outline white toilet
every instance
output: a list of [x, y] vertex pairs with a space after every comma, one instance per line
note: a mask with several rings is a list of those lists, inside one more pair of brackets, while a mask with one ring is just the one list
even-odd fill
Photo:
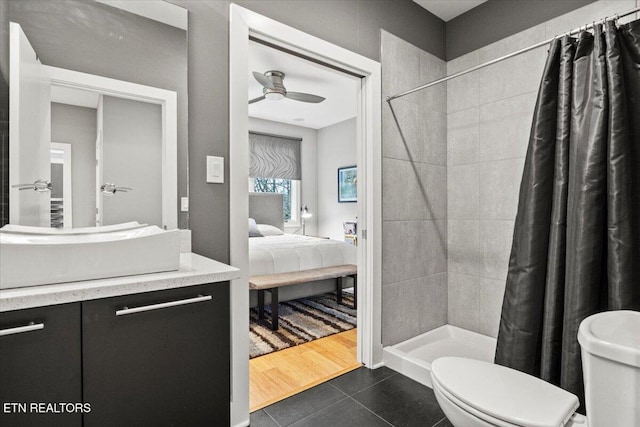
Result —
[[575, 395], [535, 377], [506, 367], [472, 359], [453, 357], [445, 357], [435, 360], [432, 365], [431, 377], [436, 398], [446, 416], [455, 427], [558, 427], [562, 426], [579, 427], [640, 427], [640, 312], [630, 311], [611, 311], [593, 315], [584, 320], [579, 327], [578, 340], [581, 345], [587, 417], [574, 413], [580, 403]]

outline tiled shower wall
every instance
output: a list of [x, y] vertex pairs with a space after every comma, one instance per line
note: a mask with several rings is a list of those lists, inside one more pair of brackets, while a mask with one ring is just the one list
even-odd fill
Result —
[[[382, 104], [383, 152], [382, 170], [383, 192], [382, 340], [384, 345], [392, 345], [447, 323], [447, 237], [446, 216], [447, 212], [446, 125], [446, 88], [442, 86], [430, 91], [425, 91], [393, 101], [405, 140], [403, 141], [386, 102]], [[445, 62], [389, 33], [382, 31], [382, 90], [383, 98], [414, 87], [445, 75]]]
[[[546, 58], [547, 48], [543, 47], [447, 82], [447, 92], [448, 260], [448, 323], [495, 337], [497, 334], [518, 199], [518, 194], [538, 87]], [[447, 73], [451, 74], [536, 43], [590, 22], [636, 7], [636, 0], [613, 0], [596, 2], [448, 62]]]

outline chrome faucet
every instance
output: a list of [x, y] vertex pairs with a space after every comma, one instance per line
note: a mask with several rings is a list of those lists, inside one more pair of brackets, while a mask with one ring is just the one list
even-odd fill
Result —
[[12, 185], [12, 188], [17, 188], [21, 191], [23, 190], [27, 190], [31, 189], [37, 192], [43, 193], [52, 190], [52, 185], [50, 181], [43, 179], [37, 179], [34, 183], [28, 184], [18, 184]]

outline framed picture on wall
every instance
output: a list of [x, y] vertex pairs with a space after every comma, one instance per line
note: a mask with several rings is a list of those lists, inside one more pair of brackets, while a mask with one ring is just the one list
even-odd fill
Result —
[[340, 203], [357, 202], [357, 166], [350, 166], [348, 167], [344, 167], [338, 168], [338, 202]]

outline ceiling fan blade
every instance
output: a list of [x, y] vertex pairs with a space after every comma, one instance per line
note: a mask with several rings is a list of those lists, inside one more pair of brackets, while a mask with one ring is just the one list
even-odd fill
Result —
[[264, 87], [269, 89], [273, 89], [276, 87], [275, 86], [271, 80], [263, 74], [254, 71], [253, 74], [254, 78]]
[[251, 104], [257, 102], [258, 102], [265, 99], [265, 96], [262, 96], [249, 100], [249, 104]]
[[311, 103], [319, 103], [325, 100], [325, 98], [320, 96], [305, 93], [293, 92], [287, 92], [286, 95], [287, 98], [299, 101]]

